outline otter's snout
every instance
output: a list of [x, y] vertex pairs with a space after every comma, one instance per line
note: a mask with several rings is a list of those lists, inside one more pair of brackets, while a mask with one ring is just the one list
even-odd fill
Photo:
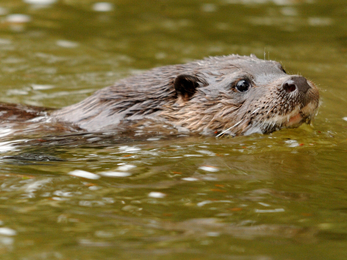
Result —
[[295, 91], [297, 89], [299, 90], [297, 91], [304, 93], [305, 95], [307, 91], [311, 88], [306, 79], [307, 78], [305, 78], [301, 76], [292, 76], [291, 78], [286, 81], [282, 84], [282, 88], [288, 93]]

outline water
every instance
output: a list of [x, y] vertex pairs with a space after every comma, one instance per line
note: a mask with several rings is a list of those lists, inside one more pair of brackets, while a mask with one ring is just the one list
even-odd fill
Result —
[[104, 136], [80, 136], [77, 141], [69, 142], [69, 138], [24, 135], [11, 138], [7, 129], [0, 129], [0, 259], [230, 259], [237, 260], [346, 259], [347, 234], [346, 151], [347, 136], [346, 49], [346, 25], [347, 4], [341, 0], [268, 1], [264, 0], [156, 1], [111, 1], [105, 3], [81, 0], [60, 1], [36, 0], [3, 0], [0, 4], [0, 101], [52, 107], [61, 107], [77, 102], [96, 90], [124, 77], [157, 66], [180, 63], [209, 56], [235, 53], [246, 55], [253, 53], [262, 58], [280, 61], [289, 73], [303, 75], [317, 84], [321, 94], [321, 105], [313, 127], [307, 126], [266, 135], [216, 139], [211, 137], [151, 138], [147, 140], [130, 140]]

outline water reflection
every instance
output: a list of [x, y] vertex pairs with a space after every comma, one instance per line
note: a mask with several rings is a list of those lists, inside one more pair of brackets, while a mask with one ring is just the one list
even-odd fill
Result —
[[65, 48], [75, 48], [79, 46], [79, 44], [78, 43], [64, 40], [59, 40], [55, 43], [59, 46]]
[[36, 131], [34, 135], [27, 135], [24, 124], [13, 138], [11, 128], [1, 127], [0, 132], [1, 171], [0, 178], [0, 255], [7, 259], [113, 259], [197, 259], [245, 259], [249, 260], [280, 259], [346, 259], [346, 159], [346, 96], [345, 85], [346, 55], [344, 43], [346, 10], [342, 1], [252, 0], [194, 1], [105, 1], [3, 0], [0, 5], [1, 101], [52, 107], [62, 107], [79, 101], [98, 89], [126, 76], [160, 65], [179, 63], [208, 56], [235, 53], [247, 55], [254, 53], [259, 56], [283, 61], [287, 71], [306, 75], [319, 84], [324, 101], [314, 128], [303, 128], [275, 133], [271, 135], [221, 139], [194, 137], [164, 138], [156, 135], [132, 139], [122, 136], [84, 134], [78, 135]]
[[6, 17], [6, 22], [11, 30], [15, 31], [16, 32], [21, 32], [25, 30], [26, 28], [27, 23], [31, 22], [31, 18], [29, 15], [19, 14], [11, 14]]
[[28, 4], [39, 5], [49, 5], [53, 4], [57, 2], [57, 0], [24, 0], [22, 1]]
[[68, 174], [73, 176], [80, 177], [88, 179], [99, 179], [100, 177], [100, 176], [83, 170], [75, 170], [68, 173]]
[[95, 3], [92, 7], [93, 10], [99, 12], [109, 12], [114, 10], [114, 5], [112, 3], [104, 2], [97, 2], [99, 3]]
[[0, 227], [0, 236], [13, 236], [17, 235], [17, 232], [14, 230], [10, 228], [4, 227]]

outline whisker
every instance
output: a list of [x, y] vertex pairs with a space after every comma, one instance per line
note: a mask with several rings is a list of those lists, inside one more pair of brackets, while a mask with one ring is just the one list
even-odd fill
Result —
[[[228, 132], [233, 128], [239, 125], [243, 120], [244, 119], [241, 120], [232, 126], [218, 134], [217, 136], [216, 134], [216, 138], [217, 138], [223, 135]], [[232, 135], [235, 136], [235, 134]]]

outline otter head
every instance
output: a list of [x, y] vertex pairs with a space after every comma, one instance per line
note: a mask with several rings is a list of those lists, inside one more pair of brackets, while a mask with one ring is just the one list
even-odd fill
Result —
[[278, 62], [258, 59], [254, 56], [247, 57], [233, 55], [222, 57], [210, 58], [203, 61], [188, 63], [184, 73], [177, 75], [173, 83], [176, 94], [174, 102], [160, 114], [169, 121], [179, 127], [183, 127], [191, 131], [207, 134], [213, 133], [219, 136], [224, 134], [237, 135], [247, 135], [253, 133], [269, 133], [282, 128], [297, 127], [303, 123], [310, 123], [316, 112], [319, 102], [319, 93], [317, 87], [310, 81], [299, 75], [288, 75]]

